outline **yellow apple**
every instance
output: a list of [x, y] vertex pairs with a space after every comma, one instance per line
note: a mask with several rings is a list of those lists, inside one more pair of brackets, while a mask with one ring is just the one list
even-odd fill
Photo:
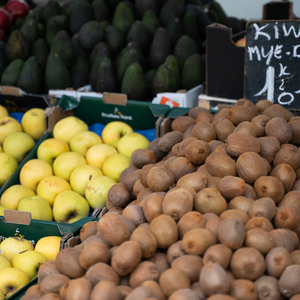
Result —
[[54, 125], [53, 130], [53, 137], [56, 138], [63, 140], [69, 143], [71, 137], [75, 134], [82, 131], [88, 131], [88, 125], [82, 120], [75, 116], [69, 116], [60, 120]]
[[65, 180], [69, 181], [72, 171], [78, 166], [86, 164], [86, 159], [80, 154], [76, 152], [69, 151], [61, 154], [55, 159], [52, 166], [54, 175], [58, 176], [65, 179]]
[[53, 204], [55, 198], [60, 192], [68, 190], [71, 190], [71, 187], [68, 181], [61, 177], [55, 176], [56, 175], [53, 175], [45, 177], [38, 183], [36, 190], [36, 195], [42, 197], [46, 200], [47, 200], [52, 208]]
[[4, 212], [7, 208], [8, 210], [8, 208], [2, 205], [0, 205], [0, 216], [4, 216]]
[[70, 139], [69, 144], [71, 151], [80, 153], [84, 156], [85, 156], [88, 149], [93, 145], [102, 143], [102, 140], [100, 136], [96, 133], [92, 131], [84, 131], [74, 134]]
[[102, 139], [105, 144], [108, 144], [116, 148], [120, 138], [128, 133], [133, 131], [132, 127], [126, 123], [121, 121], [112, 121], [105, 125], [102, 132]]
[[7, 299], [24, 286], [30, 282], [30, 278], [27, 273], [17, 268], [12, 267], [8, 267], [0, 271], [0, 289], [5, 295], [5, 299]]
[[46, 117], [44, 111], [44, 109], [40, 108], [31, 108], [24, 113], [23, 116], [21, 120], [21, 124], [24, 132], [28, 133], [35, 141], [39, 140], [43, 135], [45, 132], [47, 128], [46, 121]]
[[103, 175], [102, 171], [97, 167], [91, 165], [85, 164], [87, 165], [81, 165], [75, 168], [72, 172], [70, 176], [70, 184], [72, 189], [83, 196], [85, 195], [85, 189], [87, 184], [90, 180], [96, 176]]
[[8, 208], [8, 209], [17, 210], [18, 205], [21, 199], [29, 196], [33, 196], [36, 194], [35, 193], [31, 188], [24, 186], [20, 184], [16, 184], [7, 188], [2, 194], [0, 200], [1, 205], [2, 205]]
[[121, 174], [130, 164], [131, 160], [129, 156], [119, 153], [112, 155], [105, 159], [102, 166], [102, 170], [103, 174], [112, 178], [118, 182]]
[[64, 191], [57, 195], [54, 201], [53, 206], [53, 216], [55, 221], [59, 222], [68, 223], [72, 223], [84, 217], [88, 216], [90, 211], [90, 207], [86, 199], [75, 191]]
[[5, 269], [3, 268], [11, 267], [11, 263], [5, 256], [1, 255], [0, 256], [0, 270]]
[[21, 132], [13, 132], [8, 134], [5, 138], [3, 142], [3, 151], [8, 154], [14, 157], [19, 162], [21, 162], [25, 157], [28, 153], [28, 152], [32, 150], [35, 145], [35, 142], [33, 138], [28, 134], [24, 132], [20, 131]]
[[117, 181], [110, 177], [102, 175], [99, 176], [95, 177], [87, 184], [85, 191], [86, 200], [87, 200], [89, 204], [93, 209], [98, 208], [103, 208], [105, 205], [106, 200], [108, 191]]
[[30, 280], [31, 280], [37, 276], [37, 273], [40, 266], [42, 264], [47, 260], [45, 256], [41, 253], [37, 251], [33, 250], [27, 250], [29, 251], [22, 252], [15, 255], [12, 260], [12, 267], [18, 268], [19, 269], [23, 271], [29, 276]]
[[123, 136], [120, 140], [117, 145], [117, 148], [118, 152], [126, 155], [131, 158], [131, 153], [138, 149], [147, 149], [150, 142], [149, 141], [146, 137], [139, 133], [135, 132], [131, 132]]
[[43, 237], [37, 241], [35, 247], [35, 251], [42, 253], [46, 258], [48, 260], [55, 260], [58, 253], [60, 249], [61, 237], [57, 236], [46, 236], [44, 237]]
[[70, 151], [70, 149], [68, 143], [62, 140], [54, 138], [48, 138], [40, 143], [37, 150], [37, 158], [44, 160], [50, 164], [51, 165], [52, 165], [55, 158], [62, 153]]
[[2, 146], [5, 137], [11, 132], [22, 131], [22, 127], [20, 123], [14, 118], [9, 116], [5, 116], [0, 118], [0, 143]]
[[13, 257], [18, 253], [29, 250], [33, 250], [34, 249], [34, 245], [31, 241], [19, 236], [11, 236], [13, 237], [8, 237], [2, 241], [0, 245], [1, 255], [5, 256], [11, 263]]
[[53, 175], [53, 171], [51, 165], [42, 159], [35, 158], [27, 161], [22, 167], [20, 171], [19, 178], [21, 184], [32, 189], [35, 193], [37, 185], [40, 181], [43, 178], [47, 176]]
[[101, 143], [103, 144], [96, 144], [89, 148], [86, 153], [86, 160], [88, 164], [96, 167], [101, 168], [103, 163], [106, 158], [113, 154], [117, 154], [118, 153], [115, 147], [112, 146], [107, 144]]
[[9, 116], [9, 112], [7, 108], [5, 106], [1, 105], [0, 106], [0, 118], [5, 116]]
[[1, 152], [0, 155], [0, 186], [3, 186], [7, 181], [13, 174], [16, 170], [18, 167], [18, 163], [16, 159], [10, 155], [4, 152]]
[[31, 213], [31, 217], [32, 219], [48, 221], [52, 221], [53, 219], [52, 210], [51, 206], [47, 200], [40, 196], [29, 196], [31, 197], [26, 197], [20, 200], [19, 204], [17, 209], [20, 211], [26, 211]]

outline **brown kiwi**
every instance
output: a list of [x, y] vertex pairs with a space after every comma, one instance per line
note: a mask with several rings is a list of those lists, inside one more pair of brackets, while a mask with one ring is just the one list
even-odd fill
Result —
[[235, 197], [244, 195], [245, 189], [245, 182], [242, 178], [235, 176], [227, 175], [220, 179], [217, 184], [217, 188], [225, 199], [230, 200]]
[[193, 196], [187, 189], [183, 188], [178, 188], [170, 190], [166, 193], [162, 204], [162, 213], [170, 216], [177, 222], [182, 216], [188, 212], [192, 211], [194, 202], [194, 200]]
[[168, 299], [171, 300], [183, 300], [187, 299], [192, 300], [199, 300], [199, 298], [196, 291], [193, 290], [188, 288], [182, 288], [184, 289], [180, 289], [173, 292]]
[[190, 142], [185, 149], [185, 157], [192, 163], [196, 165], [199, 165], [205, 162], [205, 160], [207, 157], [211, 152], [210, 146], [209, 146], [208, 142], [201, 140], [196, 140], [191, 142]]
[[281, 144], [285, 144], [290, 142], [292, 138], [293, 134], [292, 130], [289, 124], [285, 119], [277, 117], [274, 117], [268, 121], [265, 127], [265, 130], [266, 136], [275, 136]]
[[236, 250], [235, 250], [231, 258], [230, 267], [233, 274], [237, 279], [241, 279], [256, 280], [264, 274], [266, 268], [265, 263], [264, 256], [256, 249], [252, 247], [242, 247]]
[[122, 209], [127, 206], [132, 199], [132, 197], [131, 192], [128, 190], [125, 184], [121, 182], [118, 182], [115, 184], [108, 190], [107, 197], [108, 200], [114, 207]]
[[223, 177], [227, 175], [231, 175], [234, 176], [237, 174], [235, 161], [227, 154], [221, 151], [217, 151], [219, 152], [214, 152], [209, 155], [206, 159], [205, 162], [205, 166], [208, 172], [213, 176]]
[[215, 128], [216, 136], [217, 140], [224, 142], [225, 142], [228, 136], [234, 131], [235, 127], [235, 125], [228, 119], [221, 119], [219, 122], [215, 123], [214, 128]]
[[288, 121], [290, 117], [290, 112], [286, 108], [279, 104], [275, 103], [273, 103], [273, 104], [265, 108], [266, 109], [262, 112], [267, 115], [271, 118], [276, 118], [276, 117], [284, 119], [284, 120]]
[[178, 228], [179, 238], [181, 239], [185, 233], [191, 229], [196, 228], [204, 228], [205, 224], [205, 221], [203, 216], [200, 212], [194, 211], [190, 211], [183, 215], [177, 223]]
[[62, 297], [57, 293], [48, 293], [46, 294], [45, 294], [38, 299], [40, 300], [62, 300]]
[[201, 272], [199, 278], [200, 286], [202, 290], [206, 296], [210, 296], [214, 294], [228, 294], [230, 290], [230, 280], [228, 276], [228, 275], [223, 267], [216, 263], [210, 263], [212, 262], [205, 264], [201, 270]]
[[236, 101], [235, 105], [238, 106], [238, 105], [245, 106], [246, 106], [255, 110], [256, 112], [255, 104], [250, 100], [246, 98], [240, 98]]
[[[146, 188], [139, 192], [136, 197], [136, 200], [135, 200], [128, 204], [130, 205], [135, 204], [139, 206], [143, 206], [144, 200], [147, 196], [153, 193], [153, 190], [148, 187], [146, 187]], [[133, 202], [136, 201], [135, 203]]]
[[255, 202], [253, 199], [243, 196], [237, 196], [230, 200], [230, 201], [228, 204], [228, 208], [233, 209], [238, 209], [246, 212], [247, 214], [249, 211], [249, 209], [251, 205]]
[[207, 177], [207, 187], [217, 188], [218, 181], [221, 180], [222, 177], [214, 176], [211, 176]]
[[251, 121], [256, 114], [256, 111], [254, 107], [247, 106], [243, 105], [234, 105], [234, 106], [230, 108], [229, 115], [229, 119], [234, 125], [238, 125], [240, 123], [244, 121]]
[[178, 240], [167, 248], [166, 252], [167, 258], [169, 264], [170, 266], [175, 258], [176, 260], [176, 258], [186, 254], [183, 249], [182, 246], [182, 240]]
[[300, 265], [290, 265], [286, 267], [281, 276], [278, 283], [280, 291], [284, 297], [289, 298], [295, 295], [300, 293], [300, 283], [299, 278], [300, 280]]
[[273, 161], [273, 166], [276, 166], [281, 163], [286, 163], [290, 165], [294, 168], [295, 172], [300, 166], [300, 148], [292, 144], [282, 144], [279, 150], [276, 154]]
[[214, 115], [214, 120], [213, 118], [212, 124], [214, 125], [218, 122], [223, 119], [229, 119], [230, 108], [229, 107], [226, 107], [222, 108], [223, 109], [217, 111]]
[[157, 242], [154, 235], [152, 234], [150, 230], [145, 228], [146, 227], [137, 227], [132, 233], [130, 239], [131, 241], [135, 241], [139, 244], [142, 251], [142, 258], [149, 258], [153, 256], [157, 248]]
[[260, 146], [257, 138], [246, 134], [233, 132], [227, 137], [226, 142], [226, 150], [228, 154], [232, 157], [239, 157], [242, 153], [247, 152], [254, 152], [259, 153], [260, 151]]
[[185, 188], [189, 189], [192, 188], [196, 193], [207, 186], [207, 182], [208, 180], [206, 175], [200, 172], [196, 172], [198, 171], [186, 174], [179, 179], [176, 184], [176, 187], [179, 188]]
[[60, 272], [56, 265], [56, 261], [54, 260], [48, 260], [41, 264], [41, 265], [38, 270], [38, 279], [37, 283], [39, 284], [44, 278], [53, 273], [60, 273]]
[[91, 293], [92, 289], [91, 283], [84, 277], [80, 277], [80, 278], [73, 279], [68, 282], [65, 293], [65, 299], [67, 300], [71, 299], [76, 300], [89, 300], [90, 298]]
[[155, 266], [159, 272], [160, 273], [165, 270], [169, 268], [170, 266], [168, 262], [167, 255], [166, 256], [166, 251], [163, 249], [158, 249], [152, 257], [147, 260], [153, 262]]
[[243, 245], [245, 236], [246, 233], [244, 224], [239, 220], [237, 219], [231, 218], [227, 218], [229, 219], [222, 220], [218, 228], [218, 239], [222, 245], [223, 244], [233, 250], [240, 248]]
[[152, 291], [157, 300], [165, 300], [166, 298], [162, 291], [160, 286], [157, 281], [151, 280], [147, 280], [142, 283], [141, 286], [149, 287]]
[[61, 273], [67, 276], [72, 279], [73, 278], [77, 278], [84, 275], [86, 270], [80, 265], [79, 260], [79, 259], [81, 252], [78, 248], [64, 248], [60, 250], [57, 254], [56, 259], [56, 266]]
[[225, 143], [220, 140], [213, 140], [208, 143], [210, 147], [211, 151], [211, 153], [215, 152], [217, 147]]
[[175, 180], [174, 176], [171, 171], [170, 171], [166, 168], [162, 166], [153, 166], [148, 172], [146, 178], [147, 183], [148, 187], [157, 192], [164, 192], [171, 188], [175, 182]]
[[81, 227], [79, 234], [81, 242], [82, 242], [88, 238], [90, 236], [97, 233], [97, 221], [90, 221], [86, 223]]
[[50, 274], [41, 281], [40, 286], [41, 290], [43, 293], [44, 294], [53, 293], [57, 293], [58, 294], [61, 287], [63, 285], [71, 280], [68, 276], [58, 273], [53, 273], [51, 274]]
[[168, 132], [161, 136], [158, 142], [158, 146], [159, 150], [166, 153], [170, 152], [170, 151], [175, 144], [182, 141], [183, 137], [183, 133], [182, 132], [177, 130], [178, 131], [172, 131]]
[[205, 164], [200, 165], [197, 169], [197, 172], [203, 173], [206, 177], [208, 177], [212, 176], [208, 171]]
[[140, 177], [139, 179], [136, 180], [133, 186], [133, 193], [135, 197], [136, 198], [138, 194], [142, 191], [147, 188], [147, 183], [145, 186], [142, 182]]
[[195, 124], [195, 120], [193, 117], [186, 115], [182, 115], [184, 116], [180, 116], [172, 120], [171, 127], [172, 131], [179, 131], [184, 132], [190, 125]]
[[240, 123], [235, 127], [235, 128], [233, 132], [236, 133], [240, 133], [253, 136], [253, 137], [257, 137], [257, 134], [258, 130], [256, 126], [250, 121], [244, 121]]
[[294, 250], [290, 252], [291, 264], [300, 264], [300, 249], [295, 249], [297, 250]]
[[251, 199], [256, 200], [258, 198], [253, 186], [247, 183], [246, 182], [245, 192], [243, 196]]
[[90, 300], [95, 300], [99, 299], [106, 300], [122, 300], [123, 298], [121, 292], [117, 287], [117, 286], [114, 282], [107, 280], [102, 280], [96, 284], [93, 289], [91, 293]]
[[216, 243], [216, 236], [211, 232], [207, 229], [203, 228], [194, 228], [185, 233], [182, 239], [182, 243], [183, 249], [187, 254], [200, 255], [201, 255], [205, 252], [207, 248]]
[[282, 199], [278, 205], [279, 207], [283, 205], [296, 205], [294, 206], [298, 208], [296, 209], [300, 209], [299, 196], [300, 198], [300, 190], [296, 190], [294, 191], [290, 191], [284, 195], [283, 199]]
[[254, 282], [246, 279], [236, 279], [231, 282], [230, 295], [234, 297], [236, 299], [241, 299], [254, 300], [258, 299], [257, 296], [257, 289]]
[[279, 289], [278, 284], [278, 279], [274, 277], [268, 275], [264, 275], [254, 281], [257, 291], [258, 295], [258, 299], [271, 300], [282, 300], [282, 295]]
[[140, 224], [145, 223], [146, 220], [144, 214], [143, 209], [141, 206], [131, 204], [133, 205], [127, 205], [122, 212], [122, 215], [132, 220], [137, 227]]
[[273, 104], [270, 100], [264, 99], [260, 99], [262, 100], [257, 101], [255, 104], [256, 111], [259, 113], [263, 113], [264, 110], [269, 106], [273, 105]]
[[272, 220], [272, 219], [274, 216], [277, 208], [275, 202], [269, 197], [264, 197], [256, 200], [250, 205], [248, 213], [249, 213], [250, 218], [255, 217], [264, 217], [268, 219], [268, 220]]
[[157, 160], [158, 161], [159, 161], [164, 157], [166, 153], [160, 150], [158, 145], [160, 138], [158, 138], [160, 137], [156, 138], [150, 142], [147, 149], [151, 150], [156, 154]]
[[244, 243], [246, 247], [252, 247], [256, 249], [264, 255], [266, 255], [270, 250], [276, 246], [275, 242], [271, 237], [270, 233], [264, 230], [257, 228], [252, 228], [254, 229], [249, 229], [246, 233], [245, 239]]
[[277, 177], [273, 176], [259, 176], [254, 183], [254, 188], [258, 198], [268, 197], [273, 199], [273, 200], [276, 204], [280, 202], [280, 201], [283, 197], [285, 193], [285, 189], [283, 184], [282, 183]]
[[260, 146], [260, 150], [259, 155], [263, 158], [264, 158], [270, 163], [272, 163], [274, 159], [276, 154], [280, 149], [280, 144], [277, 138], [273, 136], [262, 136], [264, 137], [259, 137], [257, 138]]
[[244, 224], [246, 224], [248, 222], [249, 218], [248, 214], [245, 211], [237, 209], [227, 209], [220, 215], [220, 219], [223, 220], [228, 219], [232, 219], [230, 218], [236, 219], [240, 221]]
[[290, 205], [286, 204], [281, 206], [277, 208], [273, 221], [276, 228], [284, 228], [294, 230], [299, 226], [300, 222], [300, 210], [296, 207], [294, 205]]
[[276, 246], [285, 248], [290, 252], [294, 250], [295, 248], [295, 246], [292, 235], [288, 229], [281, 228], [277, 228], [270, 231], [271, 238], [275, 241], [276, 245]]
[[203, 263], [204, 265], [210, 263], [216, 263], [223, 267], [226, 270], [228, 268], [232, 254], [233, 253], [232, 249], [227, 246], [223, 244], [218, 243], [209, 247], [205, 252], [203, 256]]
[[212, 295], [205, 299], [210, 300], [236, 300], [235, 298], [229, 295], [219, 294], [216, 294]]
[[208, 142], [209, 142], [216, 139], [216, 134], [215, 129], [211, 122], [204, 120], [203, 120], [196, 123], [192, 130], [192, 136], [198, 139], [198, 140], [202, 140]]
[[199, 112], [198, 115], [197, 115], [195, 120], [197, 121], [195, 122], [198, 122], [202, 120], [206, 120], [207, 121], [212, 122], [214, 118], [214, 115], [209, 111], [201, 111], [203, 112]]
[[43, 294], [42, 290], [41, 289], [39, 284], [34, 284], [30, 286], [29, 286], [22, 297], [22, 300], [38, 300]]
[[170, 268], [164, 271], [163, 271], [159, 278], [159, 283], [162, 290], [164, 294], [168, 297], [174, 292], [179, 289], [186, 288], [190, 288], [191, 283], [188, 276], [185, 272], [178, 268]]
[[131, 164], [138, 168], [142, 168], [144, 165], [157, 162], [157, 158], [155, 153], [153, 150], [147, 149], [137, 149], [131, 153]]
[[239, 177], [243, 179], [246, 183], [251, 184], [252, 184], [261, 176], [267, 176], [268, 174], [268, 169], [264, 159], [257, 153], [255, 152], [243, 152], [238, 158], [236, 162], [236, 169]]
[[204, 188], [197, 193], [195, 197], [194, 204], [194, 209], [199, 212], [203, 214], [210, 212], [214, 213], [217, 215], [219, 215], [226, 210], [227, 204], [226, 200], [225, 199], [221, 194], [218, 189], [214, 188], [210, 188], [206, 187], [208, 188]]
[[175, 182], [176, 182], [183, 176], [187, 174], [191, 173], [195, 171], [195, 167], [193, 163], [189, 161], [186, 157], [176, 157], [166, 168], [173, 174]]
[[290, 142], [295, 145], [300, 145], [300, 120], [299, 116], [295, 116], [290, 118], [289, 122], [288, 122], [292, 130], [293, 134], [292, 140]]
[[130, 166], [124, 170], [121, 174], [119, 180], [119, 182], [124, 184], [126, 187], [126, 189], [132, 193], [134, 184], [139, 177], [141, 170], [133, 166]]
[[157, 192], [153, 192], [145, 197], [144, 200], [143, 206], [143, 210], [145, 218], [149, 223], [156, 217], [162, 214], [162, 205], [164, 197], [164, 194]]
[[187, 137], [183, 139], [180, 143], [176, 144], [177, 146], [178, 144], [178, 150], [177, 155], [180, 156], [185, 156], [185, 150], [188, 145], [193, 141], [198, 140], [194, 137], [190, 136], [191, 137]]
[[177, 225], [173, 218], [171, 216], [164, 214], [162, 214], [156, 217], [151, 221], [149, 229], [155, 237], [159, 248], [164, 249], [168, 248], [169, 246], [178, 240], [178, 232]]
[[265, 127], [267, 123], [271, 118], [268, 116], [264, 114], [260, 114], [256, 116], [250, 121], [256, 126], [257, 131], [256, 132], [256, 136], [259, 137], [265, 136]]
[[150, 300], [154, 300], [155, 298], [152, 290], [151, 289], [151, 288], [144, 286], [139, 286], [137, 287], [132, 289], [126, 297], [127, 300], [137, 300], [141, 299]]
[[[221, 223], [221, 219], [216, 214], [212, 213], [206, 213], [203, 215], [205, 219], [205, 224], [204, 228], [208, 230], [215, 235], [216, 239], [217, 239], [218, 232], [218, 228]], [[212, 217], [207, 217], [210, 216]]]
[[247, 231], [254, 228], [259, 228], [266, 231], [270, 231], [273, 230], [273, 226], [270, 220], [265, 217], [261, 216], [255, 216], [257, 217], [253, 217], [249, 218], [249, 219], [245, 225], [245, 227], [246, 231]]

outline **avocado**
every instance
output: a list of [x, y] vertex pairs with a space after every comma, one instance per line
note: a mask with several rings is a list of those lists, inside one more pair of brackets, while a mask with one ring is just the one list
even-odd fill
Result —
[[106, 43], [109, 49], [112, 56], [112, 58], [114, 58], [118, 55], [125, 45], [125, 38], [121, 31], [112, 25], [108, 25], [105, 30], [104, 33], [104, 40]]
[[52, 43], [54, 37], [57, 33], [58, 31], [63, 30], [68, 30], [68, 20], [66, 16], [64, 15], [55, 15], [51, 17], [50, 17], [47, 22], [46, 25], [46, 40], [49, 47]]
[[73, 47], [75, 57], [76, 56], [85, 56], [87, 59], [90, 53], [91, 52], [83, 48], [79, 39], [79, 35], [78, 33], [74, 33], [71, 39]]
[[172, 20], [171, 18], [166, 27], [168, 33], [171, 39], [173, 47], [174, 47], [178, 40], [183, 34], [183, 28], [182, 21], [180, 18], [176, 17], [172, 18]]
[[219, 2], [215, 1], [214, 1], [210, 3], [208, 7], [208, 11], [207, 14], [210, 19], [214, 22], [219, 23], [225, 25], [227, 25], [227, 15], [222, 7]]
[[88, 84], [89, 84], [89, 73], [90, 71], [88, 61], [86, 57], [82, 56], [78, 56], [70, 69], [70, 74], [73, 88], [76, 89], [80, 88]]
[[95, 20], [100, 22], [106, 20], [106, 21], [110, 21], [110, 14], [109, 7], [106, 1], [104, 0], [93, 0], [91, 4], [93, 12], [94, 18]]
[[44, 23], [48, 23], [47, 22], [51, 16], [58, 15], [62, 13], [62, 10], [60, 4], [55, 0], [49, 0], [45, 5], [42, 10], [42, 16]]
[[38, 38], [40, 33], [38, 28], [37, 23], [34, 17], [32, 17], [29, 13], [25, 19], [20, 29], [20, 30], [29, 46], [31, 47]]
[[49, 49], [46, 44], [45, 40], [41, 38], [39, 38], [34, 44], [32, 48], [32, 55], [36, 57], [43, 71], [45, 69], [47, 58], [49, 54]]
[[147, 70], [144, 74], [144, 79], [146, 83], [146, 91], [149, 98], [152, 96], [152, 84], [153, 78], [156, 72], [156, 69], [151, 69]]
[[91, 20], [82, 25], [78, 33], [79, 37], [79, 40], [83, 48], [87, 50], [91, 50], [98, 42], [102, 41], [104, 34], [102, 27], [100, 22], [95, 20]]
[[41, 94], [43, 91], [43, 82], [42, 78], [43, 73], [40, 65], [36, 57], [34, 56], [30, 56], [24, 63], [22, 68], [19, 74], [17, 82], [17, 86], [26, 92], [29, 93]]
[[160, 10], [159, 13], [159, 17], [160, 21], [163, 26], [167, 26], [168, 23], [170, 19], [175, 17], [182, 18], [183, 15], [185, 11], [185, 0], [167, 0], [163, 5]]
[[5, 52], [8, 63], [17, 58], [21, 58], [25, 61], [30, 55], [30, 47], [24, 37], [21, 31], [17, 29], [11, 32], [5, 45]]
[[71, 13], [69, 19], [69, 25], [70, 33], [73, 34], [78, 33], [82, 25], [89, 21], [93, 20], [94, 16], [93, 15], [93, 11], [91, 5], [88, 1], [84, 0], [82, 0], [82, 4], [74, 9]]
[[152, 10], [156, 15], [158, 12], [158, 2], [157, 4], [156, 0], [135, 0], [134, 3], [135, 11], [138, 19], [142, 19], [142, 18], [144, 14], [147, 10]]
[[135, 19], [133, 9], [130, 3], [126, 1], [121, 1], [116, 7], [116, 8], [112, 17], [111, 24], [118, 29], [126, 36], [132, 24], [134, 23]]
[[24, 62], [22, 59], [18, 58], [16, 59], [15, 59], [8, 64], [3, 71], [1, 78], [1, 84], [9, 86], [17, 86], [18, 77], [22, 68], [24, 64]]
[[153, 33], [154, 33], [156, 29], [160, 26], [160, 22], [158, 16], [157, 18], [157, 14], [152, 10], [150, 9], [144, 12], [142, 19], [143, 24]]

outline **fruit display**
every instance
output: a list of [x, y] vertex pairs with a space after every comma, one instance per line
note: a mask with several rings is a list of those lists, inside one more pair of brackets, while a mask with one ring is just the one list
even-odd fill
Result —
[[[38, 282], [27, 290], [21, 299], [126, 299], [171, 299], [298, 299], [300, 292], [299, 240], [300, 210], [299, 206], [300, 168], [300, 119], [281, 105], [265, 100], [254, 103], [246, 99], [239, 99], [233, 106], [223, 108], [214, 114], [202, 107], [191, 108], [187, 114], [173, 119], [171, 125], [172, 130], [153, 140], [146, 149], [137, 149], [131, 153], [131, 165], [122, 172], [119, 181], [110, 188], [107, 195], [106, 206], [99, 219], [85, 224], [80, 233], [81, 242], [73, 248], [60, 250], [56, 257], [38, 276]], [[55, 271], [49, 274], [54, 265]]]
[[159, 92], [175, 92], [181, 89], [189, 90], [205, 81], [205, 50], [206, 26], [214, 22], [224, 24], [231, 27], [234, 33], [245, 29], [245, 21], [227, 16], [220, 5], [214, 0], [208, 7], [204, 7], [201, 1], [179, 0], [164, 1], [158, 0], [142, 1], [82, 0], [68, 1], [62, 6], [57, 0], [50, 0], [44, 5], [37, 5], [25, 16], [19, 18], [6, 30], [6, 38], [0, 44], [0, 73], [2, 85], [16, 86], [28, 93], [47, 94], [49, 90], [72, 88], [77, 89], [90, 84], [92, 91], [126, 93], [129, 99], [151, 101]]
[[[121, 121], [112, 121], [105, 125], [101, 133], [90, 131], [87, 123], [75, 116], [69, 116], [58, 121], [53, 128], [53, 134], [47, 139], [42, 140], [37, 146], [36, 157], [24, 161], [19, 172], [19, 181], [5, 189], [0, 198], [0, 204], [2, 216], [5, 209], [10, 209], [31, 212], [32, 219], [67, 223], [71, 223], [90, 215], [91, 210], [104, 207], [109, 188], [119, 181], [120, 175], [131, 163], [131, 153], [137, 149], [146, 149], [150, 142], [143, 134], [134, 131], [130, 125]], [[27, 124], [28, 128], [40, 129], [29, 109], [22, 117], [22, 124]], [[16, 148], [17, 154], [20, 149]], [[32, 136], [36, 135], [31, 131]]]

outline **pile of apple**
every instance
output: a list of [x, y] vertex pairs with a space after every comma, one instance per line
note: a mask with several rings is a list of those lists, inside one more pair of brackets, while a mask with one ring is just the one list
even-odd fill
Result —
[[[69, 116], [58, 121], [53, 128], [53, 133], [51, 137], [41, 142], [37, 149], [37, 157], [26, 161], [20, 169], [19, 178], [19, 183], [12, 185], [3, 192], [0, 199], [0, 210], [10, 209], [30, 212], [33, 219], [71, 223], [89, 215], [92, 209], [104, 208], [108, 191], [111, 187], [119, 181], [120, 173], [130, 165], [132, 152], [137, 149], [146, 149], [150, 142], [144, 135], [134, 131], [129, 124], [119, 121], [114, 121], [105, 125], [100, 135], [93, 131], [89, 130], [87, 123], [75, 116]], [[40, 127], [36, 123], [29, 126], [34, 130], [39, 131]], [[41, 116], [40, 121], [45, 121], [45, 116]]]
[[60, 249], [60, 245], [61, 237], [57, 236], [46, 236], [40, 239], [34, 245], [34, 241], [29, 240], [21, 236], [6, 237], [0, 244], [0, 248], [1, 252], [0, 257], [0, 300], [7, 299], [18, 290], [27, 284], [36, 277], [39, 268], [46, 260], [54, 260]]

